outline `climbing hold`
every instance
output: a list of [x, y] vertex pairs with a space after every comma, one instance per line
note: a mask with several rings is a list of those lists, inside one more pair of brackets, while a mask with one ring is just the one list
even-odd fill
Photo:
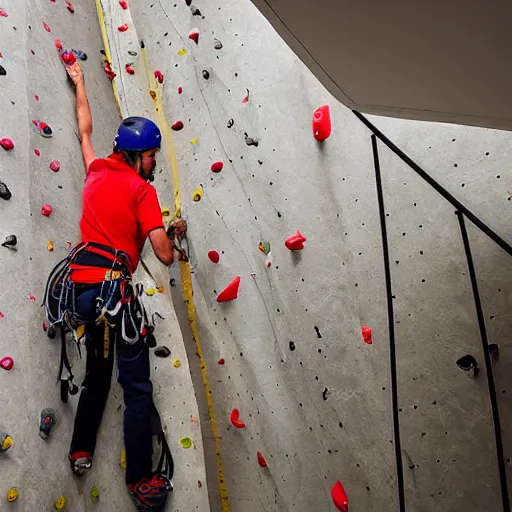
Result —
[[181, 365], [181, 363], [179, 359], [175, 359], [173, 362], [173, 366], [176, 368], [179, 368]]
[[164, 76], [161, 71], [157, 70], [154, 71], [154, 76], [158, 83], [163, 84], [164, 80]]
[[163, 286], [161, 285], [157, 287], [158, 294], [159, 293], [164, 293], [165, 290]]
[[166, 207], [162, 207], [164, 208], [161, 208], [161, 213], [163, 218], [169, 218], [171, 214], [170, 211], [170, 209]]
[[1, 430], [0, 431], [0, 452], [5, 452], [12, 446], [13, 442], [13, 440], [11, 436]]
[[100, 492], [98, 488], [94, 486], [91, 488], [90, 495], [93, 502], [97, 502], [98, 501], [100, 496]]
[[201, 186], [194, 191], [192, 198], [194, 202], [198, 202], [202, 199], [203, 195], [203, 190]]
[[331, 496], [334, 504], [339, 511], [344, 512], [349, 512], [349, 503], [347, 494], [340, 481], [337, 481], [334, 485], [331, 490]]
[[223, 48], [223, 44], [219, 40], [215, 39], [214, 49], [219, 50]]
[[3, 149], [8, 151], [13, 149], [14, 148], [14, 144], [12, 140], [7, 138], [3, 138], [1, 139], [0, 140], [0, 147], [1, 145]]
[[220, 258], [220, 257], [219, 253], [215, 250], [212, 250], [208, 252], [208, 257], [210, 260], [211, 261], [216, 264], [219, 262]]
[[461, 369], [466, 372], [467, 375], [471, 377], [477, 377], [479, 372], [479, 368], [476, 359], [471, 355], [465, 355], [457, 360], [456, 365]]
[[43, 122], [37, 120], [33, 120], [32, 122], [38, 130], [41, 135], [42, 136], [46, 138], [51, 138], [53, 134], [51, 127], [47, 124]]
[[6, 76], [7, 73], [4, 67], [0, 65], [0, 76]]
[[157, 289], [152, 287], [145, 290], [146, 295], [151, 296], [155, 295], [156, 292], [157, 294]]
[[75, 11], [75, 10], [70, 0], [66, 0], [67, 7], [68, 11], [70, 11], [72, 13], [76, 12]]
[[183, 90], [182, 86], [178, 86], [177, 92], [179, 93], [177, 94], [182, 94]]
[[263, 456], [259, 450], [257, 453], [258, 464], [259, 462], [260, 467], [264, 468], [268, 467], [268, 464]]
[[133, 75], [135, 74], [135, 72], [133, 68], [132, 69], [132, 64], [126, 64], [125, 69], [128, 74]]
[[258, 247], [260, 251], [267, 255], [269, 254], [271, 250], [270, 243], [267, 241], [260, 241]]
[[253, 272], [249, 275], [251, 275], [251, 277], [255, 279], [256, 277], [256, 273]]
[[31, 294], [29, 294], [28, 297], [29, 300], [33, 302], [37, 302], [37, 300], [35, 296]]
[[54, 508], [57, 510], [63, 510], [65, 507], [67, 503], [67, 501], [65, 497], [64, 496], [60, 496], [56, 501], [54, 505]]
[[34, 94], [35, 100], [39, 102], [40, 100], [38, 95], [36, 94], [35, 96]]
[[370, 327], [366, 326], [362, 326], [361, 328], [361, 332], [362, 336], [364, 342], [368, 344], [372, 344], [373, 343], [372, 338], [372, 330]]
[[10, 200], [12, 196], [12, 194], [6, 184], [0, 181], [0, 198], [4, 199], [5, 200]]
[[186, 54], [187, 52], [188, 51], [184, 48], [183, 48], [178, 51], [178, 55], [182, 56]]
[[287, 238], [285, 242], [285, 246], [290, 250], [302, 250], [304, 247], [303, 243], [307, 240], [306, 239], [298, 230], [295, 234]]
[[190, 31], [189, 36], [188, 34], [189, 39], [193, 40], [196, 44], [198, 44], [199, 36], [199, 30], [196, 28]]
[[120, 466], [122, 469], [126, 469], [126, 451], [123, 449], [121, 453], [120, 460]]
[[163, 358], [167, 358], [171, 353], [170, 349], [168, 347], [164, 346], [159, 346], [155, 348], [154, 353], [157, 356]]
[[50, 326], [48, 329], [47, 335], [49, 339], [54, 339], [56, 336], [56, 329], [54, 326]]
[[[76, 62], [76, 55], [72, 52], [66, 50], [61, 52], [60, 56], [62, 61], [66, 67], [68, 67], [73, 66]], [[56, 48], [57, 46], [58, 39], [56, 42]], [[70, 78], [69, 75], [68, 78]]]
[[192, 5], [190, 7], [192, 15], [197, 16], [201, 16], [201, 11], [196, 6]]
[[12, 487], [14, 488], [9, 489], [6, 494], [6, 498], [8, 502], [12, 502], [16, 501], [19, 496], [19, 494], [16, 488]]
[[182, 121], [176, 121], [176, 122], [172, 124], [171, 129], [174, 131], [178, 131], [182, 130], [184, 126]]
[[221, 291], [217, 297], [217, 302], [224, 302], [233, 300], [238, 297], [238, 293], [241, 277], [237, 276]]
[[210, 74], [207, 70], [203, 70], [202, 73], [203, 78], [206, 80], [208, 80], [210, 78]]
[[119, 3], [120, 5], [123, 10], [127, 10], [128, 8], [128, 3], [124, 0], [120, 0]]
[[234, 427], [239, 428], [241, 429], [246, 427], [245, 423], [241, 421], [240, 420], [240, 415], [239, 410], [235, 408], [236, 409], [233, 409], [230, 415], [230, 419], [231, 423]]
[[0, 17], [8, 17], [8, 14], [4, 9], [0, 8]]
[[6, 356], [1, 359], [0, 360], [0, 367], [5, 370], [8, 371], [9, 371], [13, 368], [14, 364], [14, 361], [11, 357], [7, 356]]
[[232, 128], [234, 124], [234, 120], [233, 119], [229, 119], [227, 123], [227, 128]]
[[43, 22], [43, 25], [46, 31], [50, 33], [51, 31], [51, 29], [46, 22]]
[[71, 49], [72, 53], [79, 59], [83, 61], [86, 61], [87, 59], [88, 58], [86, 53], [80, 50], [76, 49]]
[[192, 139], [191, 139], [190, 143], [194, 145], [198, 143], [198, 139], [196, 138]]
[[492, 359], [496, 361], [499, 359], [499, 353], [500, 353], [499, 349], [499, 345], [495, 343], [492, 343], [488, 345], [489, 352]]
[[107, 60], [105, 60], [104, 63], [104, 69], [105, 73], [110, 80], [112, 80], [116, 77], [116, 73], [112, 70], [110, 62]]
[[38, 149], [34, 149], [34, 152], [36, 156], [40, 156], [41, 154], [39, 150]]
[[314, 136], [317, 141], [323, 141], [329, 137], [331, 133], [331, 121], [330, 110], [328, 105], [324, 105], [315, 110], [313, 117], [313, 132]]
[[52, 429], [56, 422], [56, 411], [52, 408], [44, 408], [41, 412], [40, 416], [39, 433], [40, 437], [45, 440], [48, 440], [51, 433]]
[[202, 488], [202, 482], [198, 480], [198, 487], [201, 488]]
[[224, 358], [220, 358], [218, 361], [219, 366], [220, 365], [224, 365], [225, 364], [225, 360]]
[[295, 343], [292, 341], [290, 341], [289, 344], [289, 348], [292, 352], [293, 351], [296, 349]]
[[54, 172], [58, 172], [60, 169], [60, 165], [59, 161], [55, 160], [51, 162], [49, 168]]
[[53, 210], [51, 206], [48, 204], [46, 204], [42, 206], [41, 212], [43, 216], [49, 217], [51, 214]]
[[51, 252], [53, 252], [54, 248], [54, 245], [52, 241], [50, 239], [47, 243], [47, 250]]
[[78, 488], [77, 493], [79, 494], [77, 495], [82, 495], [83, 493], [83, 488]]
[[127, 31], [129, 27], [128, 24], [124, 24], [120, 26], [119, 25], [118, 30], [120, 32], [125, 32]]
[[16, 235], [8, 235], [0, 245], [9, 249], [16, 250], [17, 240], [17, 239]]
[[219, 162], [214, 162], [211, 167], [211, 171], [215, 173], [216, 173], [220, 172], [223, 168], [223, 162], [221, 161], [217, 161]]
[[250, 137], [249, 138], [246, 134], [245, 139], [245, 141], [248, 146], [253, 146], [258, 147], [259, 143], [259, 139]]
[[150, 89], [149, 92], [150, 95], [153, 100], [155, 100], [157, 96], [156, 91], [152, 89]]
[[66, 251], [70, 252], [68, 251], [70, 250], [72, 246], [71, 242], [67, 241], [69, 242], [66, 242]]
[[250, 92], [248, 88], [246, 88], [247, 93], [245, 97], [243, 98], [242, 103], [247, 103], [249, 100]]
[[190, 437], [186, 436], [179, 439], [180, 443], [184, 449], [188, 449], [192, 447], [193, 445], [192, 439]]

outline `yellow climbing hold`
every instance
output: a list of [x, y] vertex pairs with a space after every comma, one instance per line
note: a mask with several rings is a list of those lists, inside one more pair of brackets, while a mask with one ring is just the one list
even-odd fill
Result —
[[90, 495], [92, 499], [94, 502], [98, 501], [100, 496], [100, 492], [98, 488], [96, 487], [92, 487], [90, 493]]
[[120, 460], [120, 464], [121, 468], [126, 469], [126, 453], [124, 449], [121, 454]]
[[161, 209], [161, 213], [164, 218], [170, 217], [171, 213], [169, 208], [164, 207], [164, 208]]
[[187, 437], [183, 437], [179, 440], [181, 444], [184, 449], [188, 449], [192, 447], [193, 445], [192, 439], [190, 437], [186, 436]]
[[198, 202], [202, 199], [203, 195], [203, 191], [202, 187], [199, 187], [199, 188], [195, 190], [192, 196], [193, 201]]
[[178, 51], [178, 55], [182, 56], [187, 54], [187, 50], [184, 48], [183, 48]]
[[11, 436], [7, 435], [6, 435], [2, 443], [0, 451], [7, 451], [12, 445], [13, 444], [13, 440]]
[[163, 286], [159, 285], [161, 286], [158, 286], [157, 291], [160, 293], [164, 293], [165, 290]]
[[173, 363], [173, 365], [175, 368], [179, 368], [181, 365], [181, 363], [179, 359], [175, 359]]
[[64, 496], [60, 496], [55, 503], [54, 508], [58, 510], [63, 510], [65, 507], [67, 503], [67, 501], [65, 497]]
[[191, 139], [190, 143], [194, 145], [198, 143], [198, 139], [196, 138], [192, 139]]
[[12, 487], [14, 488], [9, 489], [6, 495], [6, 498], [8, 502], [12, 502], [16, 501], [19, 495], [19, 494], [16, 488]]
[[158, 290], [154, 288], [153, 288], [146, 289], [146, 295], [151, 296], [153, 296], [157, 291]]
[[50, 239], [47, 243], [47, 250], [51, 252], [54, 250], [54, 245], [52, 241]]

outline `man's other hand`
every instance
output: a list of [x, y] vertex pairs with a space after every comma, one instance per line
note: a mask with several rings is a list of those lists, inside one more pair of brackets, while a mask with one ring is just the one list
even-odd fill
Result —
[[84, 76], [80, 66], [77, 61], [75, 63], [69, 66], [66, 66], [66, 70], [68, 74], [68, 75], [76, 86], [79, 82], [83, 80]]
[[172, 239], [176, 237], [179, 239], [183, 238], [187, 230], [187, 221], [183, 219], [179, 219], [171, 222], [167, 231], [168, 236]]

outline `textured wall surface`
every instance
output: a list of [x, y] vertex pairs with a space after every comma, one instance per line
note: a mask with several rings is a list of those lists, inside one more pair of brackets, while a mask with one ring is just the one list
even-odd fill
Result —
[[[166, 80], [158, 89], [169, 125], [180, 119], [185, 128], [173, 134], [183, 211], [189, 222], [195, 304], [207, 380], [211, 392], [228, 498], [221, 501], [224, 512], [334, 511], [329, 491], [336, 480], [343, 482], [354, 512], [397, 511], [397, 479], [393, 435], [387, 310], [379, 217], [369, 130], [347, 109], [334, 101], [249, 2], [213, 0], [188, 7], [183, 0], [131, 0], [129, 14], [118, 11], [117, 2], [106, 2], [113, 23], [131, 21], [128, 32], [115, 35], [115, 57], [129, 112], [152, 115], [143, 64], [126, 52], [134, 32], [145, 44], [151, 70], [160, 69]], [[385, 146], [379, 143], [388, 228], [394, 301], [400, 426], [407, 511], [502, 511], [494, 435], [482, 349], [464, 252], [454, 209]], [[7, 386], [6, 424], [24, 424], [23, 456], [9, 451], [9, 474], [40, 480], [43, 461], [56, 445], [41, 448], [36, 434], [29, 440], [29, 424], [36, 427], [41, 398], [57, 397], [51, 390], [56, 352], [41, 335], [38, 309], [25, 296], [41, 288], [54, 256], [45, 253], [46, 239], [64, 240], [75, 235], [80, 188], [78, 147], [73, 133], [72, 99], [53, 51], [53, 38], [43, 31], [40, 17], [58, 6], [41, 1], [41, 11], [31, 10], [32, 22], [18, 9], [0, 24], [19, 23], [18, 33], [1, 30], [11, 48], [16, 84], [23, 83], [28, 90], [2, 87], [0, 135], [28, 141], [31, 117], [47, 115], [56, 132], [51, 143], [32, 133], [23, 153], [0, 154], [0, 180], [11, 180], [18, 202], [0, 203], [2, 234], [14, 227], [27, 234], [24, 251], [2, 253], [2, 268], [8, 268], [2, 302], [0, 348], [26, 358], [28, 343], [40, 342], [17, 372], [0, 374], [2, 388]], [[502, 237], [510, 240], [510, 134], [486, 129], [372, 118], [383, 132]], [[489, 340], [501, 346], [501, 356], [494, 368], [506, 458], [510, 456], [510, 381], [507, 377], [512, 269], [509, 256], [468, 222]], [[90, 8], [77, 36], [58, 14], [71, 46], [80, 46], [90, 54], [88, 86], [94, 88], [93, 111], [105, 121], [95, 127], [95, 143], [106, 153], [118, 118], [108, 82], [100, 73], [98, 24]], [[219, 510], [214, 436], [210, 431], [196, 349], [185, 318], [182, 327], [201, 412], [211, 509]], [[324, 102], [331, 105], [334, 133], [320, 146], [311, 135], [311, 113]], [[75, 173], [50, 174], [31, 149], [54, 143]], [[170, 510], [196, 510], [178, 505], [205, 493], [191, 472], [176, 493]], [[170, 392], [168, 401], [187, 421], [195, 402], [184, 354], [182, 400], [178, 406]], [[169, 174], [166, 148], [155, 180], [163, 205], [171, 207]], [[74, 192], [61, 198], [52, 218], [40, 217], [40, 204], [55, 197], [55, 182]], [[472, 381], [456, 366], [456, 359], [470, 353], [480, 362], [480, 376]], [[216, 296], [236, 275], [242, 277], [238, 300], [217, 304]], [[292, 254], [283, 244], [298, 229], [308, 238], [303, 251]], [[46, 111], [31, 98], [44, 76], [48, 82]], [[32, 37], [37, 57], [15, 53], [23, 48], [13, 37]], [[116, 450], [109, 462], [117, 488], [122, 486]], [[235, 430], [228, 417], [237, 407], [247, 428]], [[157, 379], [162, 395], [173, 389], [176, 372], [170, 372], [168, 381]], [[373, 328], [373, 345], [362, 342], [361, 325]], [[272, 266], [258, 247], [261, 240], [271, 244]], [[110, 411], [119, 447], [120, 437], [114, 404]], [[224, 169], [216, 175], [209, 170], [214, 161], [224, 161]], [[184, 456], [177, 463], [177, 479], [190, 462]], [[221, 253], [217, 266], [208, 259], [210, 249]], [[68, 435], [71, 411], [58, 428]], [[187, 37], [194, 27], [199, 29], [198, 45]], [[268, 469], [258, 466], [257, 450], [267, 459]], [[191, 201], [198, 186], [205, 191], [200, 202]], [[133, 77], [123, 70], [127, 62], [135, 60]], [[67, 444], [59, 445], [59, 460], [64, 460]], [[67, 125], [56, 109], [65, 104]], [[50, 477], [60, 484], [65, 468]], [[259, 139], [258, 146], [248, 146], [247, 137]], [[112, 440], [104, 424], [104, 445]], [[21, 260], [28, 272], [16, 273]], [[38, 461], [27, 471], [31, 454]], [[172, 325], [162, 323], [177, 337]]]

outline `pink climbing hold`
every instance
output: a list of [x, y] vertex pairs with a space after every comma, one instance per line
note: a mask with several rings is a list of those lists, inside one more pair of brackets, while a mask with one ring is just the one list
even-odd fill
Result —
[[0, 313], [0, 320], [2, 317], [3, 319], [5, 315], [1, 312]]
[[157, 70], [154, 71], [154, 76], [158, 83], [163, 84], [164, 80], [164, 76], [161, 71]]
[[250, 93], [248, 88], [247, 90], [246, 88], [247, 93], [245, 97], [243, 98], [242, 103], [247, 103], [249, 100]]
[[55, 42], [55, 46], [57, 50], [57, 51], [61, 52], [63, 50], [63, 46], [61, 41], [60, 39], [56, 39]]
[[0, 140], [0, 147], [1, 145], [3, 149], [9, 151], [13, 149], [14, 148], [14, 144], [12, 140], [7, 138], [3, 138], [1, 139]]
[[31, 294], [30, 295], [29, 293], [28, 298], [31, 302], [37, 302], [37, 300], [35, 296]]
[[38, 149], [34, 149], [34, 152], [36, 156], [40, 156], [41, 154], [39, 150]]
[[331, 495], [333, 502], [337, 509], [341, 512], [349, 512], [349, 502], [347, 494], [340, 481], [337, 481], [334, 485], [331, 490]]
[[51, 31], [51, 29], [46, 22], [43, 22], [43, 25], [46, 31], [50, 33]]
[[133, 69], [131, 64], [126, 64], [125, 68], [127, 73], [131, 75], [134, 75], [135, 73], [134, 69]]
[[67, 7], [68, 11], [71, 11], [69, 12], [74, 13], [75, 11], [74, 7], [71, 2], [70, 0], [66, 0]]
[[58, 172], [60, 169], [60, 163], [56, 160], [55, 160], [51, 162], [49, 168], [54, 172]]
[[4, 9], [0, 8], [0, 17], [8, 17], [8, 14]]
[[38, 95], [36, 93], [35, 98], [35, 100], [39, 102], [39, 100], [40, 100]]
[[370, 327], [366, 326], [362, 326], [361, 328], [361, 332], [362, 336], [364, 342], [368, 344], [372, 344], [373, 343], [372, 338], [372, 330]]
[[128, 24], [124, 24], [120, 26], [119, 25], [118, 30], [120, 32], [125, 32], [127, 31], [129, 27]]
[[178, 86], [178, 90], [177, 88], [178, 94], [182, 94], [183, 90], [182, 86]]
[[237, 276], [221, 291], [217, 297], [217, 302], [224, 302], [233, 300], [238, 297], [238, 293], [241, 277]]
[[193, 40], [196, 44], [198, 44], [199, 36], [199, 30], [197, 29], [192, 29], [188, 35], [189, 39]]
[[219, 262], [220, 258], [220, 257], [219, 253], [215, 250], [212, 250], [208, 252], [208, 257], [210, 260], [211, 261], [216, 264]]
[[257, 453], [258, 464], [259, 462], [260, 467], [264, 468], [268, 467], [268, 463], [267, 462], [259, 450]]
[[211, 171], [215, 173], [216, 173], [220, 172], [223, 168], [223, 162], [219, 161], [218, 162], [214, 162], [211, 167]]
[[290, 250], [302, 250], [304, 247], [303, 243], [307, 240], [306, 239], [298, 230], [295, 234], [287, 238], [285, 242], [285, 246]]
[[0, 365], [4, 370], [9, 371], [13, 368], [14, 364], [14, 360], [11, 357], [7, 356], [0, 359]]
[[323, 141], [329, 137], [331, 133], [331, 122], [330, 109], [328, 105], [323, 105], [316, 110], [313, 115], [313, 132], [314, 136], [317, 141]]
[[236, 409], [233, 409], [230, 415], [230, 419], [231, 423], [234, 427], [239, 428], [241, 429], [246, 427], [245, 423], [240, 420], [240, 415], [239, 410], [235, 408]]
[[124, 0], [120, 0], [119, 3], [120, 5], [123, 10], [127, 10], [128, 8], [128, 3]]
[[174, 131], [178, 131], [182, 130], [184, 126], [182, 121], [176, 121], [171, 127], [172, 130]]
[[46, 204], [42, 206], [41, 212], [43, 216], [49, 217], [51, 214], [53, 210], [51, 206], [48, 204]]

